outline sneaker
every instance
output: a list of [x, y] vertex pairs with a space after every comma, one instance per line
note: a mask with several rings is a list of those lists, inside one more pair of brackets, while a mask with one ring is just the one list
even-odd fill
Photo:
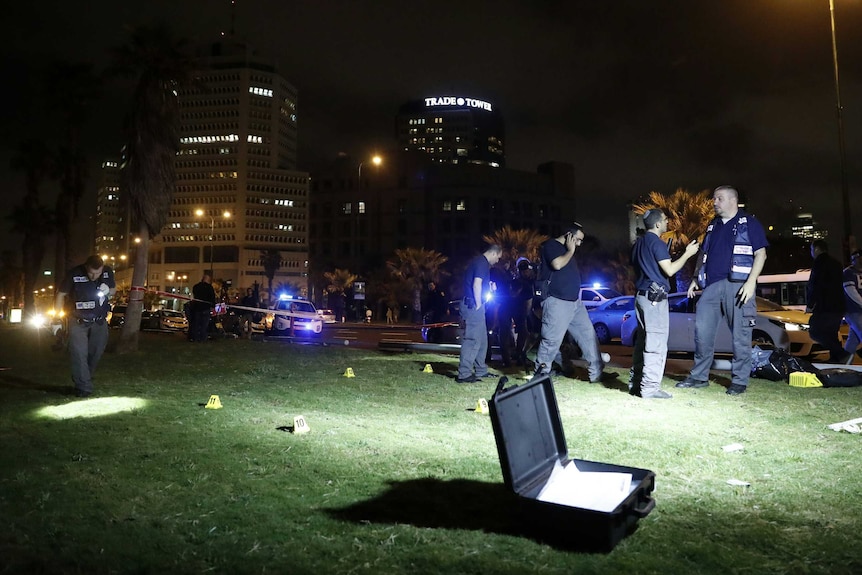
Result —
[[76, 389], [75, 394], [76, 397], [81, 398], [87, 398], [91, 396], [93, 392]]
[[645, 399], [669, 399], [673, 397], [673, 395], [663, 390], [659, 389], [647, 395], [641, 395], [639, 396]]
[[486, 373], [482, 375], [476, 375], [477, 380], [481, 379], [482, 378], [494, 378], [498, 377], [497, 375], [489, 372]]
[[703, 388], [709, 386], [709, 381], [693, 379], [690, 375], [683, 380], [677, 383], [674, 387], [681, 388]]
[[470, 375], [469, 377], [463, 378], [456, 377], [455, 382], [460, 384], [469, 383], [475, 383], [481, 381], [481, 380], [474, 375]]
[[727, 390], [726, 394], [734, 396], [739, 395], [746, 392], [747, 386], [742, 385], [738, 384], [731, 384]]

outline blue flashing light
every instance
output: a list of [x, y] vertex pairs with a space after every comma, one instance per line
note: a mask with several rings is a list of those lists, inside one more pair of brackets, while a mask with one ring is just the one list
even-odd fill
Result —
[[289, 294], [283, 293], [279, 295], [278, 299], [281, 301], [289, 300], [293, 299], [293, 296]]
[[593, 288], [598, 288], [602, 287], [602, 284], [599, 282], [595, 282], [592, 284]]

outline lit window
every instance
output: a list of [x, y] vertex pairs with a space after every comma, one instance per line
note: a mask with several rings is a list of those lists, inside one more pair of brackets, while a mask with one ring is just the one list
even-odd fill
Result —
[[445, 200], [443, 203], [443, 210], [444, 212], [448, 212], [452, 211], [452, 202], [449, 200]]
[[456, 204], [456, 211], [466, 211], [466, 201], [464, 200], [458, 200]]
[[270, 89], [263, 88], [252, 86], [249, 87], [249, 92], [256, 95], [267, 97], [273, 97], [273, 91]]
[[351, 210], [352, 204], [348, 202], [349, 203], [344, 203], [342, 206], [342, 213], [345, 214], [351, 214]]

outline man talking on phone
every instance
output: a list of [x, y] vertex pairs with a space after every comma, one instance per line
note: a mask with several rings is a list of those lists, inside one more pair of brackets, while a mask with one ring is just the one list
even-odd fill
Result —
[[580, 272], [574, 256], [577, 247], [581, 245], [585, 235], [580, 224], [572, 223], [562, 236], [547, 240], [540, 247], [541, 261], [549, 273], [548, 297], [542, 302], [542, 316], [541, 339], [536, 362], [536, 375], [550, 372], [566, 333], [570, 334], [579, 347], [588, 366], [589, 379], [591, 383], [600, 382], [605, 364], [599, 352], [598, 340], [587, 311], [580, 298]]
[[709, 224], [702, 244], [695, 277], [690, 284], [687, 295], [693, 298], [697, 289], [702, 288], [703, 292], [697, 304], [695, 324], [695, 354], [693, 368], [686, 379], [676, 384], [677, 388], [701, 388], [709, 386], [709, 371], [713, 361], [718, 322], [724, 319], [731, 331], [733, 352], [731, 384], [726, 392], [730, 396], [746, 392], [751, 370], [751, 340], [757, 312], [755, 294], [756, 283], [766, 261], [768, 244], [763, 227], [756, 219], [739, 208], [739, 196], [735, 187], [721, 186], [713, 191], [713, 206], [716, 217]]

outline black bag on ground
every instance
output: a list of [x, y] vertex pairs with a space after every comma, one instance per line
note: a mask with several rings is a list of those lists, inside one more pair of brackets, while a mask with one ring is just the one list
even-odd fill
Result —
[[796, 372], [800, 372], [813, 373], [819, 376], [820, 370], [817, 368], [810, 362], [804, 359], [792, 356], [789, 356], [787, 360], [788, 374]]
[[842, 368], [832, 368], [820, 370], [818, 377], [824, 387], [851, 387], [862, 386], [862, 372], [850, 369]]
[[752, 371], [752, 377], [766, 379], [772, 381], [777, 381], [788, 380], [790, 372], [788, 362], [791, 358], [787, 351], [779, 348], [771, 351], [766, 362], [756, 366]]

